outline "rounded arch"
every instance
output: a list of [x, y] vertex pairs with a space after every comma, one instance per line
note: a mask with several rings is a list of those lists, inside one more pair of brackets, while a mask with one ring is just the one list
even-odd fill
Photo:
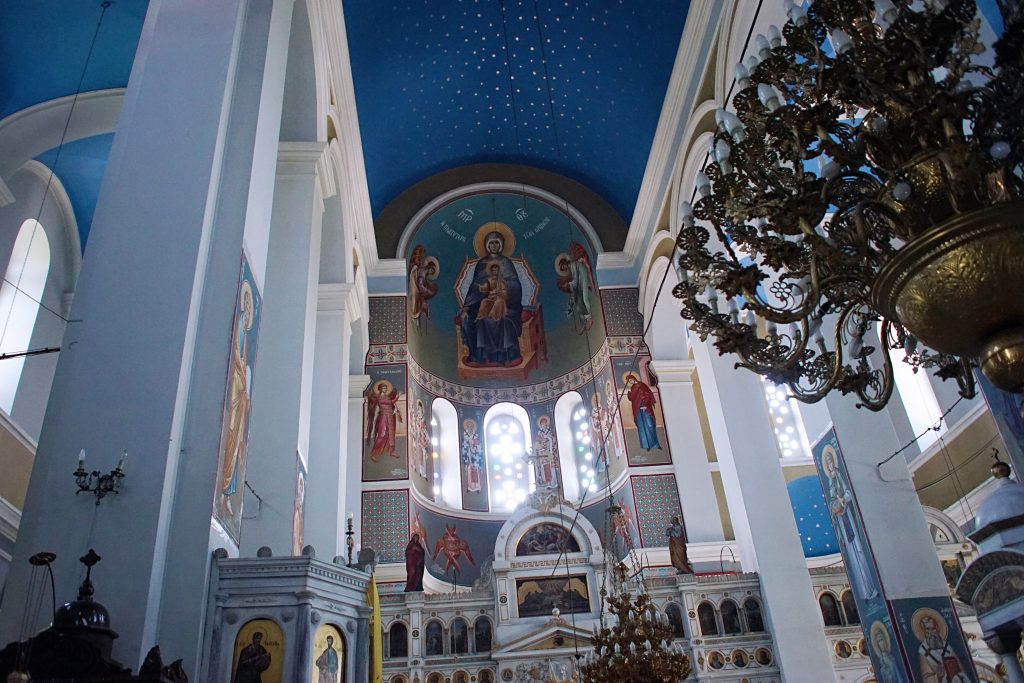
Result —
[[454, 654], [467, 654], [469, 651], [469, 629], [468, 622], [462, 617], [456, 617], [449, 623], [449, 653]]
[[493, 629], [491, 621], [487, 616], [478, 616], [473, 624], [474, 640], [474, 651], [479, 653], [492, 651]]
[[578, 501], [582, 495], [578, 474], [579, 460], [577, 456], [577, 445], [574, 436], [573, 420], [579, 415], [581, 410], [586, 414], [586, 408], [581, 394], [575, 390], [564, 393], [557, 401], [554, 408], [555, 431], [557, 441], [563, 493], [564, 497], [570, 501]]
[[321, 42], [314, 39], [313, 21], [320, 19], [314, 2], [301, 1], [295, 3], [293, 7], [287, 57], [280, 129], [280, 139], [286, 142], [326, 140], [326, 118], [321, 114], [326, 111], [327, 97], [326, 79], [321, 76], [323, 69], [319, 64], [317, 43]]
[[943, 512], [930, 506], [921, 506], [934, 544], [938, 546], [949, 544], [955, 544], [960, 545], [965, 543], [974, 544], [964, 534], [955, 521]]
[[723, 634], [736, 634], [744, 632], [738, 606], [736, 602], [730, 598], [726, 598], [719, 604], [719, 611], [721, 616], [722, 628]]
[[688, 118], [683, 133], [678, 166], [671, 194], [669, 225], [672, 237], [677, 236], [681, 225], [679, 207], [683, 201], [689, 201], [695, 182], [696, 172], [702, 168], [708, 141], [705, 136], [712, 136], [715, 129], [714, 114], [719, 105], [717, 100], [704, 100], [694, 108], [693, 112]]
[[394, 659], [402, 659], [408, 657], [408, 627], [403, 621], [394, 621], [389, 627], [386, 642], [388, 646], [387, 657]]
[[430, 454], [423, 453], [423, 457], [430, 457], [433, 461], [435, 499], [456, 510], [461, 510], [463, 503], [463, 488], [459, 438], [460, 432], [457, 410], [449, 400], [437, 396], [430, 404]]
[[697, 605], [696, 611], [701, 634], [703, 636], [719, 635], [719, 630], [716, 612], [711, 603], [707, 601], [703, 601]]
[[492, 511], [501, 508], [513, 510], [524, 501], [535, 485], [533, 468], [527, 466], [526, 456], [532, 443], [530, 416], [522, 406], [509, 402], [502, 402], [489, 407], [483, 418], [483, 437], [490, 506]]
[[444, 627], [442, 623], [439, 619], [434, 618], [428, 621], [424, 627], [424, 654], [427, 656], [439, 656], [445, 654], [444, 635]]
[[688, 332], [685, 321], [680, 315], [680, 301], [672, 295], [672, 290], [679, 280], [671, 264], [670, 257], [662, 255], [656, 257], [649, 270], [644, 291], [644, 316], [646, 331], [645, 340], [651, 353], [652, 358], [656, 360], [686, 360], [689, 356]]
[[838, 599], [831, 591], [825, 590], [819, 595], [818, 600], [819, 606], [825, 627], [843, 625]]
[[763, 617], [762, 607], [760, 602], [757, 598], [750, 596], [745, 599], [743, 603], [743, 609], [748, 631], [753, 632], [761, 632], [765, 631]]
[[527, 507], [519, 507], [509, 518], [500, 529], [495, 544], [495, 562], [508, 561], [515, 557], [516, 547], [520, 538], [531, 528], [541, 523], [547, 522], [571, 531], [573, 538], [580, 544], [581, 552], [588, 557], [600, 552], [603, 547], [596, 529], [583, 515], [575, 516], [573, 508], [566, 508], [564, 513], [559, 509], [543, 512]]
[[686, 638], [685, 625], [685, 621], [683, 615], [683, 611], [680, 605], [674, 602], [670, 602], [665, 605], [664, 612], [669, 623], [673, 630], [674, 638]]
[[856, 624], [860, 624], [860, 620], [858, 608], [851, 589], [847, 589], [841, 593], [840, 599], [846, 623], [851, 625]]

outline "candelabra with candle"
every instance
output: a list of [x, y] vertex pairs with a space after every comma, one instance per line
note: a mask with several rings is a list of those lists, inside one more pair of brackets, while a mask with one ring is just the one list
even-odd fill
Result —
[[347, 518], [347, 525], [345, 534], [346, 536], [346, 542], [348, 566], [352, 566], [352, 560], [354, 543], [353, 516], [350, 512]]
[[115, 469], [104, 474], [97, 470], [89, 472], [85, 469], [85, 452], [83, 448], [78, 455], [78, 467], [73, 473], [77, 487], [76, 495], [83, 492], [89, 492], [95, 494], [97, 507], [100, 503], [101, 499], [110, 493], [117, 494], [121, 483], [125, 476], [124, 468], [127, 457], [127, 450], [123, 451]]

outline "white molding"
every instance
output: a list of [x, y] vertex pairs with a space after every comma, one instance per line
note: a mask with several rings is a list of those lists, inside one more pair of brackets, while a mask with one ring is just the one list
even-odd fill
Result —
[[[21, 518], [21, 511], [4, 498], [0, 497], [0, 536], [6, 538], [12, 542], [16, 540]], [[10, 560], [9, 556], [4, 559]]]
[[589, 221], [576, 207], [563, 197], [528, 184], [499, 181], [489, 181], [464, 185], [448, 191], [434, 198], [418, 210], [403, 228], [396, 252], [400, 256], [406, 254], [412, 233], [434, 212], [439, 208], [462, 196], [487, 192], [508, 193], [531, 196], [547, 203], [559, 211], [567, 211], [571, 220], [583, 230], [591, 244], [600, 257], [602, 247], [601, 242]]
[[[58, 98], [37, 104], [12, 114], [0, 121], [0, 180], [8, 178], [28, 161], [59, 145], [63, 134], [64, 143], [115, 131], [124, 99], [125, 89], [117, 88], [87, 92]], [[73, 101], [74, 105], [73, 117], [68, 121]]]
[[[81, 238], [72, 202], [59, 176], [49, 167], [35, 160], [29, 160], [18, 170], [27, 172], [35, 176], [42, 184], [44, 188], [49, 184], [48, 196], [53, 200], [61, 215], [65, 239], [62, 241], [65, 247], [65, 256], [71, 268], [71, 277], [70, 282], [75, 286], [81, 269], [82, 253]], [[69, 305], [67, 311], [71, 310]]]
[[653, 359], [651, 362], [651, 367], [657, 375], [659, 385], [663, 383], [675, 384], [676, 383], [685, 385], [692, 384], [697, 370], [696, 362], [692, 359], [678, 360], [665, 360]]
[[986, 402], [978, 401], [971, 408], [962, 418], [952, 425], [947, 424], [947, 428], [940, 433], [941, 440], [937, 439], [925, 449], [908, 461], [908, 468], [912, 474], [940, 453], [965, 431], [976, 423], [988, 411]]
[[13, 420], [4, 410], [0, 409], [0, 428], [5, 430], [15, 437], [20, 444], [34, 455], [37, 450], [37, 443], [18, 425]]
[[320, 283], [317, 289], [317, 313], [326, 312], [349, 313], [360, 308], [357, 299], [357, 289], [355, 285], [350, 283]]
[[0, 207], [13, 203], [15, 201], [15, 197], [8, 186], [1, 177], [0, 180]]
[[[647, 165], [623, 252], [636, 272], [642, 251], [656, 228], [672, 179], [671, 174], [679, 154], [683, 130], [694, 108], [694, 102], [707, 69], [723, 5], [719, 0], [694, 0], [690, 5]], [[634, 279], [640, 275], [634, 272]]]
[[[371, 379], [370, 375], [364, 374], [350, 374], [349, 392], [348, 393], [350, 400], [356, 399], [363, 400], [366, 388], [369, 386]], [[367, 490], [366, 487], [367, 482], [363, 482], [363, 491]], [[389, 488], [395, 488], [395, 482], [391, 482], [392, 486]]]

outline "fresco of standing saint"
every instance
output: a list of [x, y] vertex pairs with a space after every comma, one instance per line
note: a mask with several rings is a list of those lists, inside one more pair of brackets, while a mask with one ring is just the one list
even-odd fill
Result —
[[409, 285], [409, 294], [408, 298], [410, 315], [417, 329], [422, 329], [426, 321], [430, 319], [429, 300], [437, 294], [438, 288], [436, 282], [440, 269], [440, 265], [436, 257], [426, 255], [426, 248], [422, 245], [416, 245], [413, 250], [410, 260], [408, 277]]
[[463, 431], [461, 449], [461, 455], [464, 471], [465, 491], [470, 492], [479, 492], [482, 488], [483, 455], [481, 441], [479, 436], [476, 422], [466, 417], [463, 421]]
[[397, 409], [399, 397], [399, 393], [388, 380], [380, 380], [374, 384], [367, 397], [367, 423], [366, 428], [367, 440], [371, 447], [370, 454], [371, 461], [376, 462], [383, 453], [395, 458], [399, 457], [396, 450], [397, 423], [402, 420], [401, 414]]
[[594, 284], [593, 271], [588, 253], [580, 243], [574, 241], [569, 243], [569, 252], [560, 254], [556, 257], [555, 268], [558, 275], [556, 286], [569, 295], [566, 308], [566, 316], [571, 322], [574, 331], [578, 334], [583, 334], [593, 326], [593, 310], [596, 294]]

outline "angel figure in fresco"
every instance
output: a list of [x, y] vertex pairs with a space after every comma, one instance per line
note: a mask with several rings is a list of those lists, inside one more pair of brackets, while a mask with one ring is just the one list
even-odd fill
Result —
[[482, 490], [483, 455], [481, 441], [477, 429], [477, 424], [473, 419], [467, 418], [463, 420], [463, 430], [461, 448], [461, 455], [463, 466], [465, 470], [465, 484], [467, 492], [478, 492]]
[[557, 287], [569, 295], [566, 310], [566, 315], [572, 323], [574, 331], [578, 334], [582, 334], [591, 329], [593, 322], [594, 281], [589, 257], [585, 249], [580, 243], [574, 241], [569, 243], [569, 252], [560, 254], [556, 258], [555, 268], [558, 275], [556, 282]]
[[410, 524], [410, 533], [418, 536], [420, 542], [426, 551], [429, 547], [429, 543], [427, 531], [420, 518], [420, 513], [416, 511]]
[[535, 469], [536, 488], [557, 488], [558, 484], [557, 480], [555, 460], [555, 438], [551, 431], [551, 418], [547, 415], [541, 415], [536, 422], [537, 429], [533, 441], [533, 450], [531, 458]]
[[243, 281], [240, 294], [240, 313], [232, 339], [227, 412], [225, 423], [224, 454], [221, 475], [220, 488], [230, 510], [230, 497], [238, 491], [240, 475], [244, 477], [247, 427], [251, 401], [252, 372], [249, 363], [248, 337], [254, 321], [254, 299], [250, 282]]
[[430, 319], [428, 301], [438, 293], [438, 286], [435, 282], [440, 269], [438, 260], [432, 256], [427, 256], [424, 245], [415, 245], [410, 260], [410, 264], [408, 277], [409, 283], [409, 300], [410, 316], [418, 329], [423, 325], [423, 321]]
[[368, 442], [371, 446], [370, 456], [372, 461], [376, 462], [382, 453], [397, 458], [396, 447], [397, 422], [401, 422], [402, 418], [398, 410], [399, 393], [388, 380], [383, 380], [376, 383], [367, 398], [367, 421], [366, 428]]
[[632, 536], [630, 532], [630, 527], [635, 527], [632, 513], [629, 506], [626, 506], [621, 498], [617, 499], [613, 499], [613, 504], [619, 508], [620, 512], [613, 515], [613, 532], [622, 542], [624, 548], [630, 548], [633, 544]]
[[444, 570], [446, 574], [450, 569], [454, 569], [457, 575], [461, 570], [461, 566], [459, 562], [460, 557], [464, 555], [471, 565], [475, 567], [475, 562], [472, 556], [467, 542], [459, 538], [456, 526], [445, 525], [444, 535], [435, 543], [435, 551], [432, 559], [436, 560], [443, 551], [446, 559]]
[[640, 379], [636, 373], [631, 372], [626, 375], [627, 396], [631, 405], [641, 447], [645, 450], [661, 449], [658, 437], [654, 410], [656, 403], [656, 399], [652, 389]]

